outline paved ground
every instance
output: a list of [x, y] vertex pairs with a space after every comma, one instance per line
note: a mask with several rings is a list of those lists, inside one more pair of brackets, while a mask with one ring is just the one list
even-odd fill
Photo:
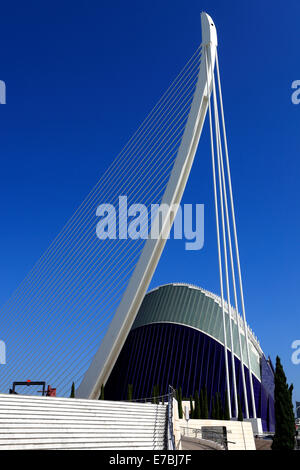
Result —
[[270, 439], [260, 439], [256, 438], [255, 440], [256, 450], [271, 450], [272, 440]]
[[190, 438], [186, 437], [182, 437], [181, 442], [182, 451], [183, 450], [207, 450], [211, 451], [218, 450], [223, 450], [218, 444], [208, 441], [205, 442], [205, 440], [201, 439]]

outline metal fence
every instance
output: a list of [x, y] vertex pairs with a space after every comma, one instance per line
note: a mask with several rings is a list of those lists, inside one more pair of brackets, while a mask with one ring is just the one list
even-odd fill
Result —
[[185, 427], [181, 427], [181, 435], [187, 437], [212, 441], [220, 445], [226, 450], [228, 450], [228, 443], [235, 443], [227, 440], [227, 434], [232, 431], [227, 431], [226, 426], [212, 426], [214, 427], [207, 426], [203, 426], [199, 428]]

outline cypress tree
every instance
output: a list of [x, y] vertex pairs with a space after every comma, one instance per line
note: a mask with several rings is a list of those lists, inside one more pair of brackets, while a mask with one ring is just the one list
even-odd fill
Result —
[[218, 391], [217, 395], [218, 409], [218, 419], [223, 420], [224, 418], [224, 413], [222, 401], [221, 396], [221, 395]]
[[101, 387], [101, 391], [100, 395], [99, 400], [104, 400], [104, 386], [102, 383]]
[[207, 394], [207, 390], [205, 386], [203, 394], [203, 404], [202, 417], [203, 419], [207, 419], [209, 418], [208, 403]]
[[193, 419], [194, 417], [194, 411], [193, 402], [193, 398], [194, 397], [190, 396], [190, 419]]
[[133, 386], [132, 384], [128, 384], [127, 399], [128, 401], [132, 401], [133, 397]]
[[289, 390], [291, 401], [292, 401], [293, 388], [294, 388], [293, 384], [291, 384], [289, 388]]
[[153, 386], [152, 401], [154, 404], [158, 404], [159, 402], [159, 385], [157, 384]]
[[194, 417], [196, 419], [200, 419], [201, 417], [201, 407], [200, 403], [199, 394], [197, 390], [195, 393], [195, 400]]
[[156, 402], [156, 385], [153, 385], [152, 394], [152, 403], [155, 404]]
[[216, 419], [216, 412], [215, 401], [215, 397], [212, 397], [211, 408], [211, 419]]
[[240, 396], [238, 396], [238, 421], [243, 421], [243, 416], [242, 407], [240, 399]]
[[181, 387], [179, 387], [178, 398], [178, 411], [179, 419], [182, 419], [183, 417], [182, 399], [182, 391]]
[[203, 389], [201, 389], [200, 394], [200, 399], [199, 403], [200, 407], [200, 418], [203, 418], [204, 402], [204, 394]]
[[217, 393], [216, 393], [215, 398], [215, 419], [219, 420], [220, 418], [221, 420], [220, 415], [219, 398], [219, 394]]
[[279, 357], [277, 355], [276, 360], [276, 366], [274, 379], [275, 383], [275, 390], [274, 394], [275, 402], [275, 433], [272, 446], [272, 450], [293, 450], [295, 443], [295, 421], [293, 409], [292, 396], [293, 386], [288, 387], [286, 377]]
[[230, 414], [229, 410], [228, 395], [227, 391], [226, 389], [225, 396], [225, 402], [224, 415], [224, 419], [226, 420], [230, 420]]
[[75, 398], [75, 384], [73, 381], [72, 383], [70, 397], [71, 398]]

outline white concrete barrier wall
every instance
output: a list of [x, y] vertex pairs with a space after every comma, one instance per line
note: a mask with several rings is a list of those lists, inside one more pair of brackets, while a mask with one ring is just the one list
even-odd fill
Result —
[[160, 405], [109, 401], [103, 400], [91, 400], [45, 397], [36, 397], [17, 395], [0, 395], [0, 450], [11, 449], [92, 449], [137, 449], [162, 450], [166, 448], [167, 441], [166, 439], [167, 421], [166, 405]]

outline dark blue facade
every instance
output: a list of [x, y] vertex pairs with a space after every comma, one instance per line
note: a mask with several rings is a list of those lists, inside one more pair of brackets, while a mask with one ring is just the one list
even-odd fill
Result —
[[[176, 388], [182, 387], [182, 393], [184, 397], [194, 396], [197, 389], [200, 394], [200, 389], [206, 388], [210, 408], [213, 395], [219, 392], [224, 403], [226, 382], [225, 377], [225, 365], [224, 346], [206, 334], [187, 326], [169, 323], [155, 323], [136, 328], [131, 331], [121, 352], [105, 388], [105, 398], [115, 400], [125, 400], [127, 396], [128, 384], [133, 384], [133, 398], [137, 399], [152, 396], [153, 385], [159, 385], [160, 394], [167, 394], [169, 384]], [[273, 371], [263, 356], [261, 366], [262, 383], [252, 374], [253, 378], [257, 415], [262, 418], [263, 428], [266, 432], [274, 430]], [[235, 357], [237, 388], [244, 414], [245, 415], [241, 366], [239, 359]], [[245, 367], [245, 372], [250, 416], [252, 416], [252, 410], [248, 368]], [[232, 385], [231, 357], [229, 353], [228, 360], [230, 380]], [[232, 395], [231, 402], [235, 403]]]

